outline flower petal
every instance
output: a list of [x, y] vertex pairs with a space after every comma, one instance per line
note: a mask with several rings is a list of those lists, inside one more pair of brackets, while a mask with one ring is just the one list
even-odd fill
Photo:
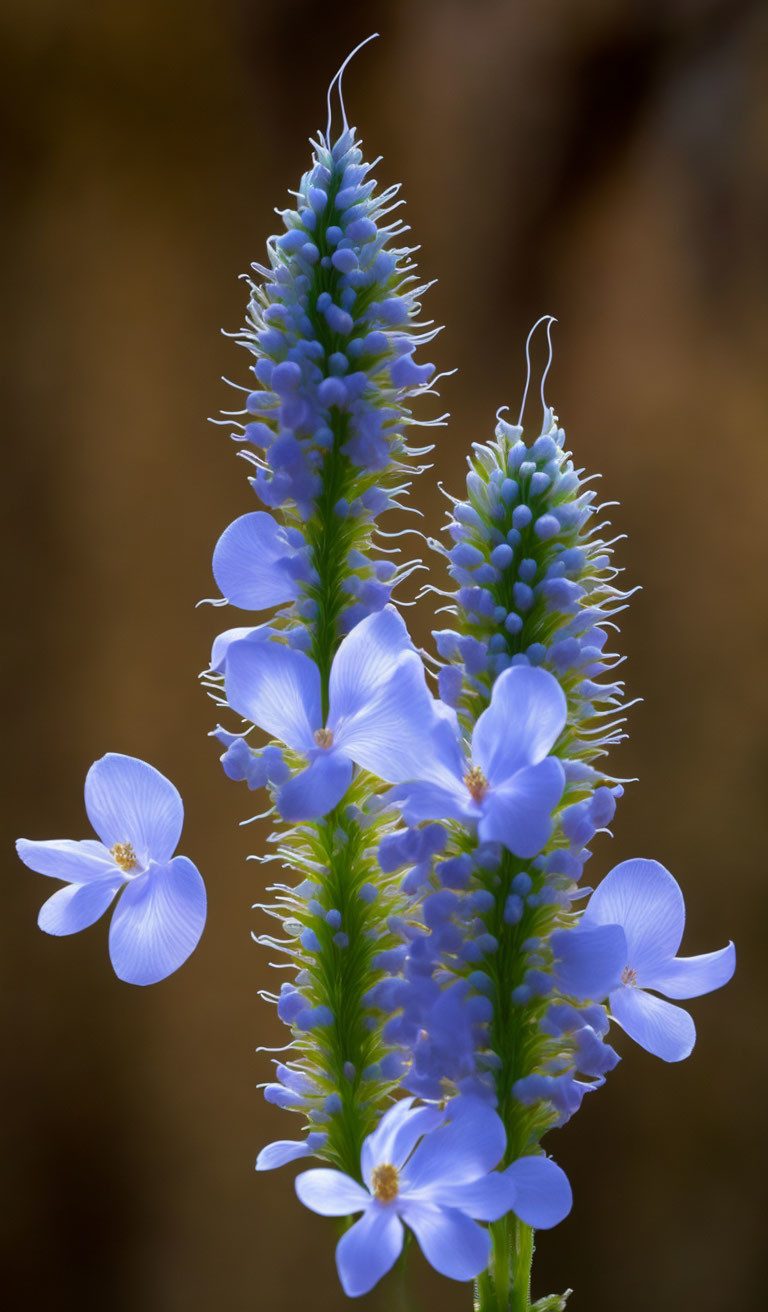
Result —
[[454, 1184], [448, 1179], [439, 1181], [429, 1187], [430, 1198], [437, 1205], [456, 1209], [477, 1220], [486, 1221], [498, 1220], [512, 1210], [516, 1195], [514, 1184], [509, 1180], [507, 1172], [492, 1171], [478, 1179], [460, 1184]]
[[443, 820], [448, 819], [463, 820], [468, 823], [476, 823], [479, 818], [479, 810], [467, 791], [460, 783], [455, 789], [447, 789], [431, 783], [407, 783], [395, 787], [385, 796], [398, 806], [407, 825], [414, 826], [425, 820]]
[[695, 1043], [696, 1034], [694, 1022], [686, 1011], [637, 987], [627, 986], [610, 993], [610, 1007], [613, 1018], [635, 1042], [651, 1053], [668, 1062], [675, 1062], [686, 1058], [692, 1050]]
[[206, 894], [202, 878], [193, 863], [180, 855], [162, 867], [154, 865], [144, 874], [129, 882], [118, 903], [111, 922], [109, 938], [109, 948], [112, 964], [119, 978], [132, 984], [147, 985], [165, 978], [181, 966], [200, 941], [206, 918]]
[[622, 970], [627, 960], [627, 947], [625, 935], [620, 925], [585, 926], [553, 932], [550, 940], [555, 959], [553, 974], [559, 989], [564, 993], [577, 999], [601, 1001], [619, 984]]
[[394, 609], [388, 607], [364, 619], [342, 642], [334, 659], [330, 675], [328, 727], [333, 731], [336, 745], [361, 766], [389, 782], [396, 783], [411, 778], [422, 778], [426, 739], [437, 723], [432, 695], [427, 688], [423, 664], [413, 647], [402, 619]]
[[16, 843], [17, 853], [22, 861], [35, 872], [76, 884], [84, 884], [116, 873], [116, 865], [104, 844], [95, 840], [72, 841], [66, 840], [34, 841], [21, 838]]
[[254, 627], [237, 627], [229, 629], [218, 635], [214, 641], [209, 665], [213, 673], [224, 673], [229, 649], [233, 644], [241, 642], [262, 642], [270, 639], [276, 630], [269, 625], [265, 624]]
[[372, 1204], [364, 1214], [341, 1238], [336, 1249], [336, 1261], [339, 1277], [345, 1293], [350, 1297], [356, 1297], [369, 1292], [394, 1265], [402, 1250], [404, 1235], [403, 1226], [396, 1211], [391, 1207]]
[[311, 820], [325, 816], [337, 805], [348, 789], [353, 774], [353, 763], [346, 756], [332, 748], [321, 752], [310, 765], [282, 786], [277, 794], [276, 806], [285, 821]]
[[184, 813], [182, 799], [173, 784], [155, 768], [138, 758], [109, 752], [90, 767], [85, 782], [85, 806], [91, 824], [108, 849], [119, 843], [131, 843], [140, 866], [146, 867], [151, 859], [159, 864], [167, 863], [174, 853], [181, 834]]
[[432, 1107], [413, 1107], [414, 1098], [399, 1099], [382, 1117], [374, 1131], [364, 1139], [361, 1154], [361, 1165], [363, 1177], [367, 1185], [371, 1185], [373, 1167], [388, 1162], [399, 1170], [410, 1154], [419, 1138], [440, 1125], [445, 1118], [444, 1112]]
[[685, 920], [685, 911], [682, 893], [673, 876], [658, 862], [645, 859], [632, 859], [619, 864], [603, 879], [591, 897], [582, 920], [583, 924], [620, 924], [625, 931], [627, 942], [627, 964], [636, 972], [638, 985], [653, 987], [656, 974], [665, 970], [677, 951], [682, 937]]
[[285, 539], [285, 532], [269, 513], [257, 511], [242, 515], [226, 528], [218, 541], [213, 554], [213, 575], [224, 597], [233, 605], [246, 610], [258, 610], [295, 599], [298, 594], [297, 583], [285, 566], [296, 552]]
[[736, 962], [734, 946], [732, 942], [722, 949], [711, 953], [684, 958], [675, 958], [660, 972], [656, 973], [650, 986], [668, 997], [679, 999], [696, 997], [722, 987], [730, 980], [734, 972]]
[[515, 1188], [515, 1197], [512, 1207], [517, 1216], [527, 1224], [538, 1229], [550, 1228], [558, 1224], [570, 1212], [572, 1205], [572, 1190], [565, 1172], [546, 1156], [526, 1156], [515, 1161], [503, 1174]]
[[278, 1140], [266, 1145], [260, 1151], [256, 1161], [255, 1170], [260, 1171], [276, 1169], [288, 1163], [311, 1154], [312, 1150], [308, 1145], [307, 1141]]
[[490, 1238], [488, 1233], [462, 1212], [456, 1209], [439, 1207], [433, 1204], [407, 1200], [400, 1209], [403, 1218], [415, 1234], [425, 1258], [438, 1272], [450, 1278], [463, 1281], [471, 1280], [487, 1266], [490, 1255]]
[[352, 1178], [337, 1170], [320, 1168], [306, 1171], [296, 1177], [295, 1188], [300, 1201], [307, 1207], [318, 1214], [326, 1216], [346, 1216], [365, 1209], [371, 1204], [371, 1197], [367, 1190]]
[[378, 689], [391, 681], [391, 669], [403, 653], [415, 651], [402, 616], [389, 604], [383, 609], [365, 618], [343, 639], [333, 660], [329, 684], [329, 697], [337, 718], [351, 718], [364, 708]]
[[86, 884], [70, 884], [58, 890], [41, 907], [37, 923], [44, 932], [58, 937], [76, 933], [94, 924], [109, 907], [118, 889], [124, 881], [117, 872], [113, 877], [92, 881]]
[[549, 753], [566, 723], [567, 703], [561, 686], [553, 675], [539, 668], [518, 666], [503, 671], [494, 684], [490, 704], [477, 720], [472, 737], [472, 761], [480, 766], [492, 786], [502, 785], [521, 769], [542, 761]]
[[481, 804], [481, 815], [478, 832], [481, 841], [499, 841], [518, 858], [530, 858], [539, 853], [550, 837], [552, 826], [551, 814], [562, 795], [565, 779], [562, 765], [555, 757], [548, 757], [538, 763], [521, 769], [503, 786], [492, 787]]
[[429, 1185], [447, 1178], [457, 1184], [476, 1180], [495, 1167], [503, 1155], [506, 1143], [506, 1136], [503, 1124], [496, 1112], [485, 1103], [474, 1097], [461, 1100], [464, 1104], [459, 1115], [445, 1125], [426, 1136], [415, 1150], [403, 1173], [403, 1193], [421, 1192]]
[[322, 724], [320, 678], [317, 666], [306, 654], [278, 643], [238, 643], [230, 649], [226, 664], [226, 693], [229, 704], [234, 710], [298, 752], [307, 753], [315, 749], [314, 733]]

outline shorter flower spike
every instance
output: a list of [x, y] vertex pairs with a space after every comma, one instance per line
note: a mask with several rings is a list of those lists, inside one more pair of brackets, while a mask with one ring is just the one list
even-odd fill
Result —
[[96, 922], [120, 893], [109, 931], [110, 959], [119, 979], [142, 986], [160, 981], [180, 967], [198, 944], [206, 920], [206, 892], [197, 868], [184, 856], [173, 856], [183, 825], [183, 803], [176, 788], [158, 770], [136, 758], [110, 752], [92, 765], [85, 780], [86, 811], [99, 840], [17, 840], [17, 851], [22, 861], [34, 871], [66, 882], [42, 906], [37, 924], [47, 933], [58, 936], [76, 933]]

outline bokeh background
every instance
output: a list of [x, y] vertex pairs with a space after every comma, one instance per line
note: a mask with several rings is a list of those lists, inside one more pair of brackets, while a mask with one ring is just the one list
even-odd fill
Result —
[[[226, 523], [255, 504], [226, 432], [205, 423], [231, 397], [219, 376], [245, 380], [246, 359], [218, 330], [240, 325], [246, 294], [236, 277], [263, 254], [265, 239], [309, 159], [308, 135], [323, 124], [325, 87], [345, 53], [373, 29], [383, 34], [347, 72], [346, 100], [384, 185], [401, 178], [425, 277], [438, 279], [426, 307], [447, 328], [434, 346], [452, 419], [414, 496], [434, 534], [444, 514], [435, 479], [459, 489], [468, 442], [489, 437], [498, 405], [518, 406], [526, 329], [544, 311], [559, 316], [549, 391], [580, 463], [602, 473], [629, 585], [642, 585], [622, 626], [628, 689], [646, 700], [631, 712], [631, 739], [614, 757], [616, 773], [636, 777], [617, 813], [616, 836], [597, 844], [592, 877], [629, 855], [656, 855], [676, 873], [687, 891], [689, 953], [737, 940], [740, 968], [728, 990], [693, 1005], [700, 1041], [690, 1062], [666, 1067], [617, 1036], [625, 1060], [549, 1147], [570, 1173], [577, 1199], [570, 1219], [538, 1242], [536, 1293], [574, 1287], [573, 1312], [711, 1312], [759, 1305], [764, 1288], [765, 925], [766, 554], [768, 10], [747, 0], [407, 0], [319, 5], [310, 0], [10, 0], [0, 17], [6, 193], [3, 209], [5, 622], [2, 1050], [3, 1299], [8, 1308], [125, 1312], [340, 1310], [331, 1225], [301, 1210], [292, 1192], [292, 1167], [268, 1178], [252, 1174], [257, 1148], [294, 1124], [260, 1097], [268, 1058], [253, 1051], [285, 1034], [256, 992], [268, 983], [266, 954], [252, 943], [260, 870], [244, 858], [263, 842], [263, 830], [237, 828], [259, 800], [225, 780], [206, 734], [216, 715], [195, 681], [223, 613], [194, 606], [211, 591], [210, 550]], [[120, 984], [109, 970], [104, 923], [72, 940], [50, 940], [35, 928], [37, 908], [52, 886], [16, 863], [12, 837], [85, 836], [81, 781], [90, 762], [109, 748], [146, 757], [176, 781], [188, 806], [183, 846], [207, 877], [211, 915], [201, 947], [178, 976], [146, 992]], [[469, 1290], [434, 1277], [416, 1260], [424, 1308], [468, 1309]], [[367, 1306], [389, 1309], [396, 1295], [384, 1285]]]

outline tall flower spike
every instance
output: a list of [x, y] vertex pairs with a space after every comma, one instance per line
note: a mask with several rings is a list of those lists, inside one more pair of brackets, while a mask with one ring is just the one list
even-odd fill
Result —
[[[253, 788], [270, 787], [277, 807], [273, 859], [299, 877], [275, 884], [266, 911], [284, 927], [284, 937], [261, 936], [261, 941], [284, 955], [297, 973], [270, 997], [294, 1036], [291, 1050], [264, 1091], [268, 1100], [305, 1116], [308, 1137], [271, 1144], [258, 1157], [261, 1170], [313, 1152], [349, 1173], [359, 1169], [360, 1147], [397, 1083], [402, 1066], [368, 1001], [400, 942], [394, 929], [408, 903], [396, 878], [384, 874], [375, 862], [379, 844], [397, 823], [397, 814], [380, 806], [378, 779], [403, 782], [417, 769], [421, 743], [437, 716], [420, 661], [399, 617], [389, 604], [394, 587], [416, 567], [386, 541], [374, 551], [379, 515], [399, 502], [430, 446], [413, 446], [412, 402], [433, 387], [434, 365], [416, 361], [416, 352], [439, 331], [420, 319], [420, 287], [410, 248], [401, 243], [407, 228], [396, 216], [398, 186], [379, 191], [346, 117], [340, 86], [346, 61], [328, 88], [329, 127], [314, 143], [312, 166], [300, 181], [295, 207], [282, 212], [283, 231], [268, 240], [266, 264], [256, 265], [246, 326], [236, 338], [252, 357], [253, 387], [233, 427], [262, 507], [242, 514], [224, 531], [214, 552], [213, 573], [224, 600], [244, 611], [270, 611], [254, 624], [227, 630], [215, 642], [207, 682], [215, 701], [244, 719], [242, 727], [217, 727], [225, 773]], [[333, 97], [338, 93], [342, 130], [332, 136]]]
[[[620, 658], [605, 654], [606, 633], [629, 595], [616, 588], [611, 544], [603, 542], [593, 494], [565, 450], [563, 433], [545, 401], [542, 381], [543, 431], [527, 444], [520, 427], [499, 419], [493, 443], [474, 445], [465, 501], [455, 500], [448, 529], [454, 545], [443, 551], [457, 589], [446, 606], [454, 624], [434, 634], [443, 663], [438, 683], [445, 706], [443, 750], [434, 758], [425, 748], [421, 780], [395, 788], [394, 795], [409, 825], [428, 819], [444, 822], [449, 839], [437, 859], [406, 868], [402, 886], [412, 897], [395, 986], [380, 985], [373, 997], [386, 1015], [384, 1037], [401, 1044], [405, 1088], [432, 1099], [452, 1090], [482, 1096], [496, 1105], [507, 1131], [509, 1161], [532, 1151], [548, 1128], [564, 1122], [619, 1058], [603, 1041], [609, 1025], [602, 1001], [624, 962], [624, 937], [616, 924], [580, 929], [574, 905], [590, 839], [610, 822], [621, 788], [599, 768], [608, 749], [622, 735], [622, 688], [612, 673]], [[398, 834], [386, 837], [379, 854], [384, 869], [397, 869], [413, 849], [413, 840]], [[531, 1239], [518, 1217], [511, 1250], [520, 1256], [513, 1280], [526, 1283]], [[491, 1292], [479, 1282], [480, 1307], [493, 1306]], [[455, 734], [466, 741], [461, 756]], [[499, 1235], [500, 1252], [510, 1241]]]

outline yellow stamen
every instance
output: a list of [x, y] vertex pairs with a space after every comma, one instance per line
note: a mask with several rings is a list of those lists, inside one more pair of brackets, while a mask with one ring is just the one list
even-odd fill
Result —
[[488, 782], [479, 766], [472, 766], [464, 776], [464, 782], [473, 799], [477, 802], [482, 801], [488, 789]]
[[137, 859], [132, 844], [128, 843], [117, 843], [110, 849], [110, 853], [113, 857], [117, 865], [124, 871], [129, 871], [136, 867], [137, 863]]
[[334, 739], [333, 735], [333, 731], [327, 728], [322, 728], [315, 731], [314, 735], [314, 739], [318, 746], [325, 749], [330, 748], [333, 744]]
[[372, 1184], [374, 1196], [377, 1200], [387, 1203], [391, 1202], [398, 1196], [399, 1173], [392, 1164], [384, 1163], [374, 1167], [372, 1174]]

